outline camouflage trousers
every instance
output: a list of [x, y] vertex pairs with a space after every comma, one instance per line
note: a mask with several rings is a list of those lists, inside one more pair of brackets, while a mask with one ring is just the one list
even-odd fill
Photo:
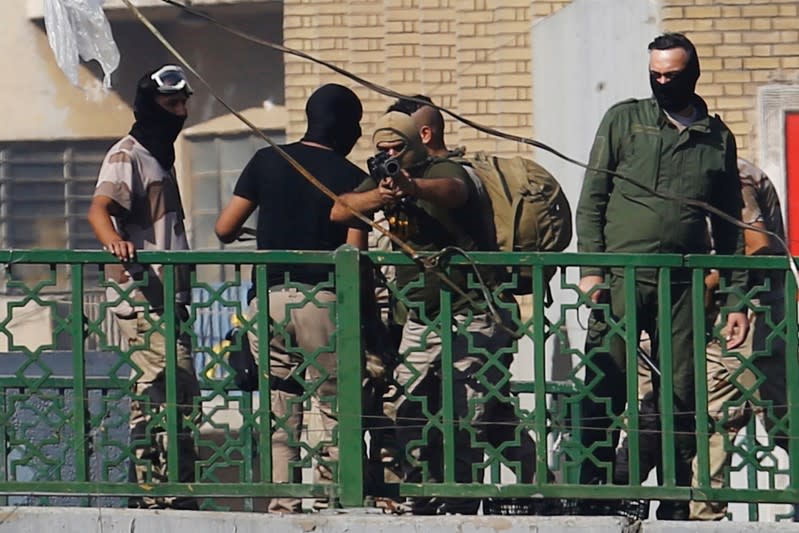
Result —
[[[534, 482], [536, 449], [534, 442], [520, 420], [517, 401], [510, 394], [509, 367], [515, 350], [514, 341], [509, 333], [484, 314], [469, 316], [459, 314], [454, 317], [458, 329], [452, 340], [454, 418], [460, 425], [455, 434], [455, 481], [461, 483], [481, 482], [484, 468], [484, 451], [489, 450], [489, 455], [501, 455], [504, 464], [514, 472], [519, 483]], [[385, 405], [386, 415], [395, 422], [396, 442], [400, 458], [404, 457], [404, 481], [411, 483], [435, 483], [444, 481], [443, 433], [433, 427], [435, 418], [441, 416], [443, 401], [442, 339], [434, 327], [409, 319], [405, 324], [399, 351], [402, 359], [394, 371], [394, 380], [399, 394]], [[476, 513], [480, 503], [477, 499], [435, 499], [416, 498], [412, 506], [414, 514]], [[509, 311], [500, 309], [504, 324], [513, 324]]]
[[[766, 306], [761, 300], [758, 312], [749, 311], [750, 331], [744, 344], [728, 353], [722, 350], [718, 342], [709, 344], [707, 351], [708, 414], [717, 429], [709, 435], [709, 474], [712, 488], [723, 488], [728, 486], [728, 475], [733, 455], [738, 450], [734, 442], [739, 431], [747, 425], [752, 414], [760, 415], [768, 434], [768, 440], [788, 451], [788, 434], [787, 430], [788, 399], [785, 338], [773, 334], [776, 328], [772, 325], [781, 323], [785, 314], [785, 302], [780, 295]], [[726, 517], [728, 509], [727, 502], [692, 501], [690, 505], [690, 519], [695, 520], [720, 520]], [[699, 485], [698, 461], [695, 457], [693, 464], [693, 486]]]
[[[130, 375], [135, 381], [131, 397], [130, 432], [130, 444], [133, 454], [129, 468], [129, 481], [143, 485], [168, 481], [167, 451], [169, 446], [166, 429], [167, 399], [166, 352], [165, 339], [157, 326], [161, 319], [160, 315], [139, 313], [135, 317], [117, 319], [121, 331], [129, 345], [132, 370]], [[179, 335], [176, 348], [177, 360], [177, 373], [176, 377], [178, 425], [178, 481], [186, 483], [195, 481], [195, 464], [197, 457], [192, 430], [197, 424], [200, 413], [198, 406], [199, 388], [191, 357], [191, 344], [187, 335]], [[164, 496], [152, 497], [130, 498], [128, 507], [194, 509], [198, 507], [195, 498]]]

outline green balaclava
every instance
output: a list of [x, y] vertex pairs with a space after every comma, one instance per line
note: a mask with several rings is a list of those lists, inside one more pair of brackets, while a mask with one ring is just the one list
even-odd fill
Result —
[[389, 112], [378, 120], [375, 126], [375, 130], [372, 136], [372, 144], [377, 150], [380, 143], [403, 141], [405, 146], [396, 157], [403, 169], [410, 170], [427, 162], [429, 156], [420, 136], [419, 131], [413, 120], [410, 116], [400, 112]]

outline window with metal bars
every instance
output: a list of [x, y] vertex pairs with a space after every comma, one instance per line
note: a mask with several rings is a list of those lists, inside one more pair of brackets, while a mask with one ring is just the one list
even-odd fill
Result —
[[34, 142], [17, 142], [0, 144], [0, 244], [3, 248], [96, 249], [98, 245], [86, 218], [100, 167], [106, 152], [116, 140], [78, 140], [74, 141]]

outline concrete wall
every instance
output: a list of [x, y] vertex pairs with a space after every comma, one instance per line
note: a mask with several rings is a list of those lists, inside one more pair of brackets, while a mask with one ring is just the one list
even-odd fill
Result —
[[72, 86], [57, 66], [43, 29], [27, 18], [24, 1], [0, 2], [0, 15], [4, 28], [0, 35], [0, 69], [3, 73], [0, 80], [0, 141], [115, 137], [126, 131], [130, 125], [130, 113], [124, 101], [114, 92], [104, 93], [101, 88], [101, 81], [83, 66], [79, 74], [83, 89]]
[[457, 516], [423, 517], [401, 517], [378, 514], [366, 514], [362, 509], [346, 514], [312, 514], [281, 517], [274, 515], [234, 513], [170, 511], [137, 511], [118, 509], [19, 508], [0, 508], [0, 533], [39, 533], [44, 530], [62, 533], [171, 533], [177, 531], [191, 531], [195, 533], [258, 533], [266, 531], [285, 533], [345, 533], [449, 533], [453, 532], [484, 533], [500, 532], [504, 533], [563, 532], [588, 533], [633, 533], [641, 530], [636, 526], [630, 527], [623, 518], [609, 517], [466, 517]]
[[[72, 86], [56, 64], [41, 19], [31, 18], [24, 1], [0, 2], [0, 17], [4, 22], [5, 31], [0, 36], [0, 67], [5, 74], [0, 81], [0, 141], [106, 138], [116, 138], [127, 132], [133, 120], [131, 108], [136, 82], [143, 72], [165, 62], [174, 61], [169, 53], [141, 24], [130, 17], [112, 17], [111, 27], [122, 58], [119, 68], [112, 77], [113, 89], [105, 92], [101, 87], [101, 71], [95, 63], [81, 65], [79, 74], [81, 87]], [[164, 34], [208, 80], [213, 89], [237, 109], [260, 107], [267, 101], [278, 106], [284, 104], [283, 55], [243, 40], [207, 24], [185, 19], [175, 8], [160, 8], [155, 24]], [[282, 42], [282, 14], [280, 2], [245, 2], [240, 5], [226, 4], [216, 12], [221, 21], [256, 36], [276, 42]], [[227, 113], [198, 82], [192, 81], [195, 93], [190, 105], [189, 127]]]
[[617, 517], [533, 517], [529, 516], [495, 517], [474, 517], [452, 516], [414, 517], [394, 516], [370, 513], [365, 510], [355, 510], [345, 514], [311, 514], [280, 517], [275, 515], [209, 512], [163, 511], [147, 511], [119, 509], [6, 507], [0, 509], [0, 533], [38, 533], [45, 530], [62, 533], [130, 533], [136, 531], [151, 533], [170, 533], [176, 531], [191, 531], [195, 533], [259, 533], [265, 531], [277, 531], [283, 533], [303, 533], [311, 531], [318, 533], [524, 533], [667, 533], [688, 531], [700, 533], [734, 533], [799, 532], [799, 524], [790, 523], [672, 522], [647, 521], [630, 523], [625, 519]]

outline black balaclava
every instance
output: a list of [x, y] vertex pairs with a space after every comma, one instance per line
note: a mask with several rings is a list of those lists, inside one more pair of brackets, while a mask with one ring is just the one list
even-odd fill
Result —
[[650, 83], [653, 94], [660, 107], [666, 111], [671, 112], [678, 112], [684, 109], [693, 102], [695, 95], [695, 90], [698, 79], [700, 75], [700, 69], [698, 57], [695, 51], [688, 51], [690, 57], [686, 67], [673, 78], [665, 84], [658, 83], [656, 76], [650, 73]]
[[174, 164], [175, 158], [174, 143], [184, 124], [187, 116], [178, 116], [166, 110], [156, 102], [155, 97], [159, 94], [156, 82], [151, 79], [152, 74], [158, 71], [160, 67], [145, 74], [139, 81], [134, 103], [134, 111], [135, 121], [129, 133], [152, 154], [164, 169], [170, 170]]
[[360, 121], [363, 113], [361, 102], [355, 93], [346, 87], [336, 84], [326, 84], [319, 88], [311, 95], [306, 104], [307, 130], [302, 140], [316, 143], [328, 147], [343, 156], [348, 155], [361, 135]]

